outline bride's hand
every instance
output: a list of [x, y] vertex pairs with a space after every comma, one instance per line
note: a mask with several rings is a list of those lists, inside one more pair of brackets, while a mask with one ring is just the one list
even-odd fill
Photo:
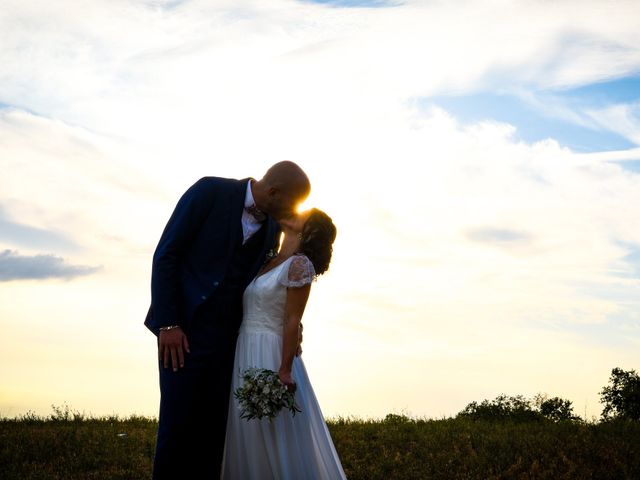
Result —
[[291, 372], [287, 372], [282, 370], [280, 370], [278, 374], [280, 379], [283, 384], [285, 384], [290, 391], [295, 392], [297, 386], [296, 385], [295, 381], [293, 379]]

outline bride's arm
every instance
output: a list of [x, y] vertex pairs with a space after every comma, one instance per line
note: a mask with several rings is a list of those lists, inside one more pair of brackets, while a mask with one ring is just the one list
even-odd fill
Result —
[[291, 287], [287, 288], [287, 293], [284, 324], [283, 329], [283, 338], [282, 359], [279, 371], [279, 375], [282, 382], [289, 386], [293, 386], [294, 383], [291, 374], [293, 360], [296, 354], [298, 348], [299, 334], [299, 326], [310, 292], [311, 284], [306, 284], [300, 287]]

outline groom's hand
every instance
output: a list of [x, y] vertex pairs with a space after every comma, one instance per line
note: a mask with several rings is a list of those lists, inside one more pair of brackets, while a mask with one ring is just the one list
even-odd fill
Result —
[[180, 367], [184, 367], [184, 349], [188, 353], [190, 353], [189, 345], [186, 336], [180, 327], [179, 327], [168, 330], [161, 330], [159, 334], [159, 360], [163, 361], [164, 368], [169, 368], [169, 360], [170, 358], [173, 368], [173, 372], [177, 371], [179, 365]]

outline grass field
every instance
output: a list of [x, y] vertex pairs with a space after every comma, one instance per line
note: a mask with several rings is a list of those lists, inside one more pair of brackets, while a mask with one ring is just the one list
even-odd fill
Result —
[[[640, 479], [640, 423], [625, 421], [593, 423], [577, 422], [480, 422], [462, 418], [435, 419], [413, 419], [390, 414], [385, 420], [331, 419], [327, 422], [348, 479]], [[87, 417], [53, 408], [57, 413], [46, 418], [29, 414], [16, 419], [0, 418], [0, 478], [5, 480], [56, 479], [145, 479], [150, 477], [157, 425], [157, 420], [143, 417]]]

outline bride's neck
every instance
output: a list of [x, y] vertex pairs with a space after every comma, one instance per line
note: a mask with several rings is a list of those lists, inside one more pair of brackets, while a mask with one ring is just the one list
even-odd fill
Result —
[[300, 241], [297, 237], [296, 233], [288, 229], [283, 229], [284, 237], [280, 246], [279, 255], [282, 256], [288, 257], [294, 254], [298, 251], [300, 245]]

